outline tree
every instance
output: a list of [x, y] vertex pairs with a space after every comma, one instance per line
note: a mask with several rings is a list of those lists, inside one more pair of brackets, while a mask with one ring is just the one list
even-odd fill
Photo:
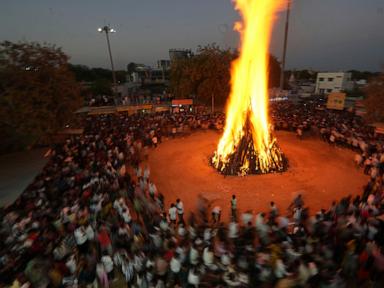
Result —
[[175, 60], [171, 66], [171, 89], [174, 95], [178, 98], [188, 98], [195, 95], [197, 101], [203, 104], [209, 104], [213, 94], [215, 98], [215, 102], [219, 105], [224, 104], [229, 92], [230, 72], [229, 74], [230, 64], [234, 57], [234, 54], [229, 50], [223, 50], [214, 44], [203, 47], [199, 47], [196, 55], [190, 58], [180, 59]]
[[365, 71], [351, 70], [347, 72], [350, 72], [352, 75], [352, 80], [371, 80], [369, 79], [374, 78], [380, 75], [380, 73], [376, 72]]
[[384, 74], [381, 74], [379, 77], [372, 78], [370, 82], [364, 90], [366, 97], [364, 102], [367, 112], [366, 117], [368, 121], [373, 122], [384, 122]]
[[110, 80], [104, 79], [100, 79], [91, 83], [90, 90], [93, 95], [97, 96], [102, 95], [112, 95], [112, 84]]
[[[215, 96], [215, 103], [220, 106], [225, 104], [230, 92], [230, 75], [231, 63], [238, 55], [236, 51], [224, 50], [214, 44], [203, 47], [199, 47], [196, 54], [190, 58], [178, 59], [173, 61], [171, 65], [171, 90], [176, 98], [188, 98], [195, 95], [197, 101], [203, 104], [210, 105], [212, 96]], [[269, 83], [271, 87], [275, 87], [279, 85], [280, 69], [280, 65], [275, 57], [270, 56], [269, 71]]]
[[0, 152], [20, 149], [34, 144], [43, 137], [56, 132], [65, 126], [73, 116], [73, 112], [82, 104], [80, 93], [80, 88], [68, 66], [68, 57], [58, 48], [52, 45], [33, 43], [14, 43], [7, 41], [0, 43], [0, 85], [0, 132], [2, 139], [0, 146]]
[[[109, 90], [112, 94], [112, 71], [108, 69], [100, 68], [90, 68], [84, 65], [77, 65], [69, 64], [70, 69], [74, 74], [77, 81], [82, 82], [91, 82], [93, 87], [97, 87], [101, 86], [104, 87], [109, 82]], [[127, 72], [122, 70], [115, 71], [116, 76], [117, 84], [124, 83], [126, 82], [126, 78]], [[96, 93], [95, 96], [100, 94]]]

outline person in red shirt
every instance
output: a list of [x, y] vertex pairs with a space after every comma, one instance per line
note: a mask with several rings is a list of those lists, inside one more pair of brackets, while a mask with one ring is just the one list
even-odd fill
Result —
[[107, 227], [104, 225], [102, 225], [97, 236], [98, 241], [100, 245], [101, 251], [106, 251], [110, 254], [108, 255], [112, 255], [112, 246], [111, 241]]

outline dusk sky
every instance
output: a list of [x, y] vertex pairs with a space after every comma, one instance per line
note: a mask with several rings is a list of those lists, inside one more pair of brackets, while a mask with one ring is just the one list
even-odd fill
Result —
[[[21, 40], [47, 42], [60, 46], [70, 57], [70, 63], [87, 65], [93, 67], [109, 67], [105, 36], [97, 32], [98, 27], [109, 24], [118, 31], [110, 37], [114, 59], [118, 69], [124, 69], [129, 62], [133, 62], [154, 65], [158, 59], [168, 59], [168, 48], [190, 48], [194, 50], [199, 46], [214, 42], [223, 47], [238, 47], [238, 35], [232, 30], [233, 24], [239, 17], [230, 0], [69, 0], [2, 0], [0, 15], [1, 23], [0, 40], [17, 41]], [[384, 67], [384, 0], [293, 0], [287, 62], [287, 69], [344, 70], [353, 69], [379, 71]], [[270, 51], [281, 59], [285, 13], [276, 24]]]

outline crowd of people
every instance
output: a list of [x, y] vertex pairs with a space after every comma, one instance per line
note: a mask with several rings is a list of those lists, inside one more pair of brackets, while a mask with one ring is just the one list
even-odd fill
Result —
[[222, 114], [181, 113], [177, 114], [162, 113], [152, 114], [90, 116], [84, 122], [84, 134], [68, 138], [65, 143], [52, 147], [49, 161], [42, 171], [13, 204], [1, 209], [0, 284], [15, 287], [278, 287], [384, 287], [384, 267], [383, 186], [384, 158], [382, 139], [359, 118], [348, 112], [318, 109], [316, 104], [294, 104], [283, 101], [270, 107], [274, 128], [294, 131], [302, 138], [308, 133], [318, 134], [332, 145], [341, 145], [356, 150], [356, 164], [371, 177], [361, 195], [354, 197], [348, 196], [319, 211], [309, 211], [301, 194], [294, 199], [287, 212], [271, 201], [269, 210], [256, 213], [238, 210], [236, 190], [227, 208], [232, 216], [228, 224], [221, 221], [221, 207], [213, 206], [203, 195], [199, 195], [195, 210], [185, 214], [183, 199], [175, 199], [169, 207], [165, 207], [163, 191], [159, 191], [151, 177], [151, 171], [146, 161], [149, 147], [157, 147], [165, 139], [200, 129], [221, 129], [225, 120]]

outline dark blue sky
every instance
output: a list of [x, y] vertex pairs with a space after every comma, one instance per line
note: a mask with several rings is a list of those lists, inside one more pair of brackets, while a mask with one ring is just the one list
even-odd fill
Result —
[[[233, 23], [239, 17], [230, 0], [67, 0], [2, 0], [0, 12], [1, 25], [0, 40], [9, 40], [14, 41], [23, 40], [53, 43], [62, 47], [65, 52], [70, 55], [72, 63], [89, 65], [95, 67], [109, 67], [105, 37], [97, 32], [98, 27], [108, 23], [118, 31], [111, 36], [111, 42], [114, 59], [118, 68], [125, 68], [127, 63], [135, 62], [153, 65], [157, 59], [168, 58], [168, 48], [192, 48], [214, 42], [223, 47], [237, 47], [238, 36], [232, 31]], [[290, 34], [287, 59], [287, 67], [293, 69], [310, 68], [320, 70], [342, 70], [355, 69], [380, 71], [384, 64], [384, 0], [293, 0]], [[284, 16], [276, 24], [271, 47], [271, 52], [280, 58], [281, 53]]]

